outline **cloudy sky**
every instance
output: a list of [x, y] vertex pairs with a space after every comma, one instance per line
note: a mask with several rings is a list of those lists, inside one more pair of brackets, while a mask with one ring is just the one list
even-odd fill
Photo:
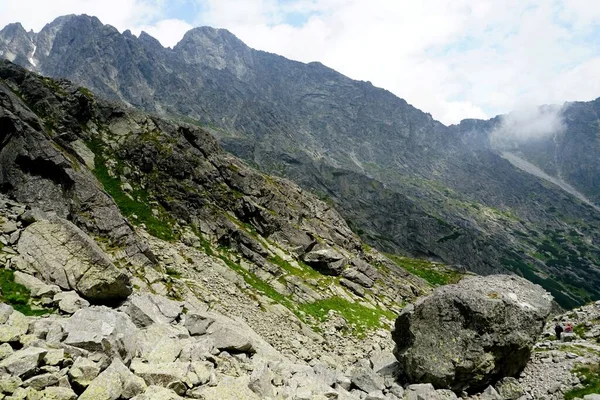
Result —
[[209, 0], [0, 0], [0, 26], [19, 20], [26, 28], [38, 31], [48, 22], [60, 15], [73, 13], [94, 15], [121, 30], [130, 29], [135, 33], [145, 30], [167, 46], [174, 46], [187, 30], [195, 26], [206, 25], [228, 29], [252, 47], [280, 54], [292, 59], [308, 62], [319, 61], [355, 79], [367, 80], [394, 93], [448, 125], [466, 118], [486, 118], [528, 106], [578, 100], [590, 100], [600, 96], [600, 1], [580, 0]]

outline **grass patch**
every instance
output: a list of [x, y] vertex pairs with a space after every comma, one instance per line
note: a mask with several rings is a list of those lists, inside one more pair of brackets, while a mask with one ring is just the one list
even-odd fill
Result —
[[146, 191], [138, 189], [133, 191], [130, 198], [122, 189], [120, 178], [113, 178], [108, 172], [106, 165], [106, 160], [103, 154], [103, 145], [97, 141], [93, 141], [87, 143], [96, 156], [94, 173], [96, 177], [102, 184], [105, 190], [113, 199], [119, 208], [122, 214], [126, 216], [133, 223], [138, 225], [144, 223], [149, 234], [163, 240], [174, 241], [177, 237], [172, 228], [173, 222], [169, 217], [159, 218], [154, 215], [149, 205], [149, 196]]
[[387, 257], [392, 260], [395, 264], [413, 274], [420, 277], [425, 280], [433, 286], [439, 286], [449, 284], [456, 283], [462, 279], [462, 274], [447, 267], [432, 263], [425, 260], [402, 257], [390, 254], [387, 254]]
[[304, 278], [318, 278], [322, 277], [322, 275], [309, 266], [304, 263], [300, 261], [297, 261], [299, 267], [294, 266], [277, 255], [268, 258], [268, 261], [278, 266], [290, 274], [300, 276]]
[[49, 313], [53, 311], [49, 309], [32, 309], [29, 304], [30, 292], [26, 287], [15, 282], [14, 277], [14, 272], [6, 269], [0, 269], [0, 288], [1, 290], [0, 301], [9, 304], [16, 310], [25, 315], [32, 316], [37, 316]]
[[396, 317], [395, 313], [378, 308], [372, 309], [364, 306], [358, 303], [354, 303], [339, 297], [334, 297], [307, 304], [300, 304], [299, 309], [305, 313], [315, 318], [320, 321], [325, 321], [329, 311], [334, 310], [340, 313], [348, 323], [352, 325], [358, 336], [362, 336], [366, 331], [378, 328], [383, 327], [381, 319], [394, 320]]
[[582, 398], [586, 395], [591, 394], [595, 394], [600, 393], [600, 371], [598, 365], [583, 366], [583, 365], [574, 369], [572, 372], [578, 375], [583, 382], [584, 387], [580, 389], [575, 389], [565, 393], [564, 398], [566, 400], [572, 400], [576, 398]]

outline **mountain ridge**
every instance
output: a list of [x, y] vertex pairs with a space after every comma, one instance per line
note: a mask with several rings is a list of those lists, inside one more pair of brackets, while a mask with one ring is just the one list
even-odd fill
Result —
[[[565, 297], [566, 302], [600, 297], [592, 283], [600, 281], [597, 254], [599, 244], [597, 212], [554, 186], [513, 166], [489, 146], [486, 135], [501, 118], [488, 121], [464, 121], [460, 125], [447, 127], [388, 91], [351, 79], [319, 64], [305, 64], [249, 48], [233, 35], [210, 29], [196, 29], [172, 49], [166, 49], [145, 35], [122, 34], [90, 17], [68, 17], [43, 28], [38, 37], [54, 41], [51, 49], [41, 43], [37, 69], [50, 76], [66, 77], [103, 95], [158, 114], [175, 117], [203, 125], [220, 140], [225, 149], [268, 172], [293, 179], [302, 186], [332, 200], [346, 219], [370, 244], [397, 253], [416, 254], [463, 266], [478, 273], [511, 272], [526, 275]], [[585, 295], [566, 285], [584, 287]]]

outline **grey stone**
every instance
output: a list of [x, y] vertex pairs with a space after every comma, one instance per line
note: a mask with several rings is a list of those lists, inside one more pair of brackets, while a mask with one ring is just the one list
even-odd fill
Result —
[[521, 385], [518, 380], [512, 377], [507, 377], [502, 379], [497, 383], [496, 382], [495, 388], [503, 400], [516, 400], [525, 394], [525, 391]]
[[68, 374], [74, 386], [78, 388], [83, 389], [87, 388], [94, 379], [99, 375], [101, 370], [99, 365], [95, 362], [87, 358], [83, 357], [78, 357], [73, 364], [69, 370]]
[[116, 268], [94, 241], [85, 233], [70, 222], [59, 218], [55, 218], [51, 221], [40, 221], [28, 226], [22, 233], [18, 246], [19, 253], [30, 266], [46, 283], [55, 284], [66, 290], [75, 290], [88, 300], [99, 302], [110, 302], [126, 298], [131, 292], [129, 276]]
[[255, 368], [250, 377], [250, 381], [248, 385], [251, 390], [263, 399], [265, 398], [274, 397], [275, 392], [272, 384], [273, 374], [268, 367], [266, 363], [263, 363], [256, 368]]
[[28, 347], [15, 352], [0, 362], [0, 369], [16, 377], [26, 377], [34, 373], [41, 363], [48, 350], [34, 347]]
[[190, 335], [194, 336], [199, 335], [204, 335], [207, 331], [208, 327], [215, 322], [213, 319], [207, 316], [195, 313], [188, 313], [185, 318], [185, 327], [189, 330]]
[[396, 343], [395, 354], [399, 362], [399, 372], [412, 382], [428, 382], [439, 388], [448, 388], [458, 392], [465, 390], [483, 390], [497, 377], [515, 376], [522, 371], [530, 357], [533, 346], [541, 332], [552, 305], [552, 297], [542, 288], [516, 276], [497, 275], [464, 279], [458, 284], [440, 287], [432, 294], [405, 308], [396, 321], [393, 338]]
[[53, 301], [58, 304], [60, 310], [67, 314], [73, 314], [77, 311], [83, 308], [89, 307], [90, 303], [86, 300], [81, 298], [75, 291], [70, 291], [68, 292], [61, 292], [55, 295]]
[[132, 359], [135, 348], [135, 343], [134, 339], [137, 329], [126, 314], [114, 310], [106, 307], [88, 307], [75, 312], [64, 326], [64, 330], [67, 336], [63, 343], [92, 352], [103, 352], [109, 356], [116, 356], [125, 361]]
[[108, 368], [101, 373], [98, 377], [93, 380], [79, 398], [79, 400], [116, 400], [120, 398], [128, 399], [143, 393], [146, 389], [146, 385], [142, 378], [136, 377], [119, 359], [115, 359]]
[[155, 323], [164, 324], [168, 324], [174, 321], [180, 314], [184, 304], [166, 298], [162, 296], [151, 294], [136, 294], [129, 299], [124, 307], [126, 313], [130, 316], [132, 321], [139, 327], [145, 327]]
[[368, 368], [356, 368], [353, 372], [351, 376], [352, 384], [357, 387], [361, 390], [368, 393], [379, 391], [385, 388], [384, 382], [384, 378]]
[[342, 255], [333, 249], [327, 246], [319, 244], [316, 244], [313, 248], [302, 256], [303, 261], [315, 269], [325, 274], [337, 276], [341, 274], [347, 262], [343, 255]]

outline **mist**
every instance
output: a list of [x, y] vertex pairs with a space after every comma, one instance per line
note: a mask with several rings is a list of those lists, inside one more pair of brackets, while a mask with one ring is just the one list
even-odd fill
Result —
[[552, 137], [565, 130], [565, 126], [563, 114], [564, 106], [543, 106], [537, 107], [524, 108], [518, 111], [502, 116], [499, 125], [492, 132], [489, 139], [495, 144], [508, 144], [514, 142], [520, 142], [543, 139], [548, 137]]

